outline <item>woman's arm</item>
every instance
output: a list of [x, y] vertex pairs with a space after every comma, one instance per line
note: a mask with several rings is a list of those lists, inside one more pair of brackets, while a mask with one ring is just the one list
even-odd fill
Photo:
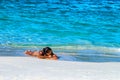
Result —
[[48, 56], [43, 55], [45, 56], [38, 56], [38, 58], [43, 59], [48, 59], [53, 60], [57, 60], [59, 58], [55, 55], [51, 56], [52, 55]]
[[46, 59], [57, 60], [58, 58], [54, 53], [53, 55], [45, 56]]

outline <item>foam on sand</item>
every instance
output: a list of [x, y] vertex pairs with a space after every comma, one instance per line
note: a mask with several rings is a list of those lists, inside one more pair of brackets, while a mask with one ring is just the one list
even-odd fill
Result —
[[95, 63], [93, 62], [80, 62], [64, 61], [48, 60], [44, 60], [31, 57], [0, 57], [0, 80], [120, 80], [120, 63], [118, 62]]

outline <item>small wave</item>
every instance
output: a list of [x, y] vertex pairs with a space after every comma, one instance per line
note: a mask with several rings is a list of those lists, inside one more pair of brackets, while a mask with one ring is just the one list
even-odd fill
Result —
[[[110, 53], [120, 53], [120, 48], [118, 47], [110, 47], [100, 46], [96, 46], [91, 44], [87, 45], [74, 45], [76, 44], [72, 45], [66, 45], [60, 44], [62, 45], [47, 44], [41, 44], [43, 45], [39, 44], [12, 44], [10, 45], [6, 45], [8, 46], [15, 47], [28, 48], [37, 48], [35, 49], [42, 48], [48, 46], [54, 49], [55, 50], [61, 50], [74, 51], [87, 50], [94, 50], [99, 52]], [[3, 46], [2, 44], [1, 46]]]

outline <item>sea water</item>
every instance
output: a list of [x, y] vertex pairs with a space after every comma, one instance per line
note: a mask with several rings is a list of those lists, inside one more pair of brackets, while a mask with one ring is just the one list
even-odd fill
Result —
[[[19, 55], [21, 54], [17, 54], [20, 50], [15, 49], [19, 47], [23, 50], [25, 50], [25, 48], [35, 49], [39, 49], [43, 47], [48, 46], [52, 48], [56, 53], [60, 53], [58, 55], [68, 55], [75, 56], [75, 59], [76, 57], [78, 61], [98, 61], [103, 61], [107, 58], [107, 61], [120, 61], [120, 8], [120, 1], [118, 0], [0, 0], [0, 52], [1, 50], [0, 55], [7, 56]], [[67, 58], [66, 56], [64, 57]]]

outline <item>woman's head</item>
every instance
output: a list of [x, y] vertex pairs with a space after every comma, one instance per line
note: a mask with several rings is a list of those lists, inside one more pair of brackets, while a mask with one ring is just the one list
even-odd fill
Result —
[[43, 51], [44, 55], [53, 55], [52, 49], [49, 47], [45, 47], [44, 49], [43, 47]]

